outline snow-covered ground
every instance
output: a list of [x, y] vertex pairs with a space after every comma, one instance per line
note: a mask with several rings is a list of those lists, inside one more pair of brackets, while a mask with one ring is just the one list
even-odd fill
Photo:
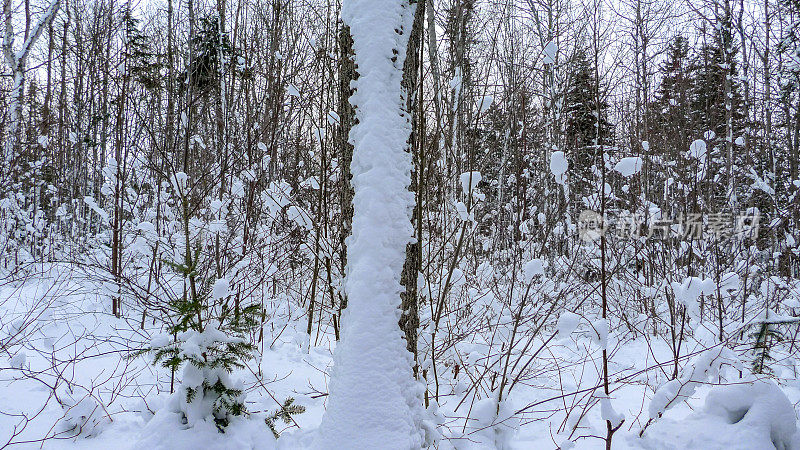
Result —
[[[191, 428], [157, 415], [170, 400], [171, 370], [150, 365], [147, 357], [126, 358], [126, 354], [158, 333], [151, 320], [118, 319], [108, 314], [109, 298], [101, 285], [68, 266], [55, 266], [31, 275], [26, 282], [5, 283], [0, 290], [0, 328], [5, 346], [0, 364], [0, 442], [14, 444], [13, 448], [313, 448], [326, 404], [334, 340], [325, 335], [306, 352], [304, 322], [289, 299], [282, 297], [271, 305], [276, 320], [266, 328], [262, 346], [246, 369], [233, 374], [246, 385], [250, 419], [233, 422], [223, 435], [207, 422]], [[779, 368], [775, 381], [740, 382], [738, 368], [715, 358], [713, 348], [683, 367], [681, 392], [686, 395], [664, 408], [665, 390], [653, 391], [665, 385], [671, 364], [657, 368], [658, 363], [669, 360], [669, 349], [657, 340], [641, 336], [619, 344], [612, 326], [609, 337], [612, 354], [613, 408], [626, 419], [613, 441], [616, 449], [798, 449], [800, 436], [796, 431], [800, 384], [792, 370]], [[460, 394], [469, 390], [469, 383], [448, 370], [446, 395], [441, 395], [438, 408], [427, 408], [444, 438], [437, 442], [438, 448], [600, 448], [604, 443], [598, 438], [605, 430], [601, 407], [587, 408], [588, 387], [599, 380], [598, 372], [584, 356], [598, 338], [587, 331], [586, 321], [572, 320], [566, 315], [544, 358], [560, 365], [556, 370], [542, 369], [543, 376], [527, 378], [495, 415], [497, 404], [492, 398], [477, 399]], [[307, 409], [294, 417], [296, 423], [278, 425], [284, 430], [277, 442], [263, 422], [263, 415], [288, 396]], [[653, 410], [665, 411], [639, 437]], [[460, 346], [467, 361], [482, 345]], [[579, 420], [578, 429], [570, 442], [568, 429]], [[466, 427], [462, 419], [470, 411]]]

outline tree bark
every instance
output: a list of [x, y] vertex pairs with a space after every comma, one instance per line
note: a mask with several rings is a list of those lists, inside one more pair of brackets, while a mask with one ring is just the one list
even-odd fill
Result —
[[417, 345], [419, 321], [417, 285], [418, 274], [420, 269], [421, 213], [421, 201], [419, 188], [423, 167], [419, 164], [422, 144], [424, 143], [424, 132], [421, 128], [421, 111], [419, 75], [422, 57], [422, 41], [425, 11], [425, 1], [411, 1], [416, 7], [412, 29], [410, 33], [403, 73], [403, 86], [406, 96], [406, 112], [410, 117], [412, 130], [407, 147], [412, 154], [413, 168], [412, 170], [410, 190], [415, 193], [415, 206], [412, 216], [412, 224], [415, 230], [415, 240], [407, 245], [405, 262], [401, 276], [401, 283], [405, 290], [401, 294], [402, 303], [401, 307], [402, 311], [399, 324], [405, 335], [408, 350], [414, 355], [414, 375], [417, 376]]
[[[337, 141], [336, 145], [340, 172], [340, 187], [339, 191], [341, 208], [341, 223], [339, 236], [341, 252], [340, 263], [341, 270], [344, 275], [347, 261], [347, 248], [344, 240], [351, 234], [353, 213], [353, 188], [351, 182], [352, 176], [350, 167], [353, 155], [353, 146], [349, 141], [349, 133], [355, 123], [355, 111], [349, 100], [352, 94], [351, 82], [357, 79], [358, 75], [355, 69], [353, 43], [348, 26], [341, 24], [338, 34], [339, 62], [338, 114], [340, 123], [338, 129]], [[340, 324], [342, 310], [347, 307], [347, 294], [341, 293], [337, 319]]]

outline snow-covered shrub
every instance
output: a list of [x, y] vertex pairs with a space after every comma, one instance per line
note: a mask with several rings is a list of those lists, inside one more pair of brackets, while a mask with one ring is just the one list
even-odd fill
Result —
[[649, 420], [640, 433], [640, 437], [649, 424], [663, 415], [665, 411], [673, 407], [677, 404], [690, 398], [695, 392], [698, 386], [707, 382], [718, 382], [723, 364], [736, 359], [731, 350], [724, 347], [720, 347], [706, 351], [695, 357], [686, 367], [681, 375], [677, 378], [669, 381], [657, 389], [649, 405]]
[[178, 392], [181, 394], [180, 411], [184, 414], [187, 425], [192, 426], [198, 422], [212, 416], [220, 431], [229, 424], [231, 416], [239, 416], [246, 412], [242, 383], [231, 380], [230, 373], [235, 369], [244, 367], [243, 363], [249, 356], [253, 346], [240, 336], [231, 336], [208, 324], [203, 330], [191, 329], [175, 334], [175, 338], [170, 341], [169, 336], [164, 335], [155, 339], [148, 350], [154, 353], [155, 362], [167, 367], [176, 369], [183, 365], [182, 381]]

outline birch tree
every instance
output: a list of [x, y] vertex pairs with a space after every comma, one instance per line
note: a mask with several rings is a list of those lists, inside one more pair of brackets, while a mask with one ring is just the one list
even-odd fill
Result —
[[[13, 86], [10, 94], [11, 98], [9, 111], [10, 115], [10, 135], [6, 145], [6, 161], [13, 161], [13, 146], [19, 143], [21, 139], [20, 133], [21, 129], [20, 125], [22, 113], [22, 102], [24, 91], [26, 64], [27, 59], [34, 45], [41, 35], [50, 25], [55, 17], [60, 5], [60, 0], [53, 0], [42, 13], [40, 19], [31, 31], [26, 28], [21, 48], [15, 49], [14, 42], [16, 38], [14, 27], [14, 20], [12, 0], [4, 0], [3, 11], [5, 26], [5, 32], [3, 42], [3, 53], [5, 62], [12, 72], [13, 76]], [[30, 19], [26, 18], [26, 24]]]

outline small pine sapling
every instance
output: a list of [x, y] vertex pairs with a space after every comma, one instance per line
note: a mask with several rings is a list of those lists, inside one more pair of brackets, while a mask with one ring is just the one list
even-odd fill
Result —
[[290, 397], [285, 400], [285, 401], [281, 407], [275, 411], [269, 416], [265, 418], [265, 422], [272, 432], [276, 439], [279, 438], [280, 434], [277, 429], [275, 424], [278, 419], [280, 419], [287, 424], [291, 423], [293, 420], [292, 416], [298, 414], [305, 412], [305, 407], [301, 405], [294, 405], [294, 398]]
[[757, 331], [750, 334], [755, 341], [753, 352], [754, 359], [752, 365], [752, 370], [754, 374], [771, 374], [772, 370], [768, 365], [773, 358], [770, 354], [772, 346], [776, 343], [783, 340], [783, 336], [773, 323], [769, 322], [768, 319], [757, 325]]
[[[237, 314], [231, 314], [226, 302], [219, 305], [210, 297], [210, 283], [200, 283], [202, 288], [197, 291], [196, 296], [189, 296], [170, 302], [177, 319], [174, 325], [169, 328], [171, 339], [167, 336], [157, 339], [137, 354], [153, 353], [155, 363], [176, 371], [183, 366], [183, 377], [179, 389], [184, 395], [181, 409], [188, 424], [192, 425], [197, 420], [213, 415], [217, 427], [222, 431], [230, 422], [231, 416], [240, 416], [247, 413], [242, 386], [231, 381], [230, 375], [234, 370], [244, 368], [244, 362], [251, 357], [254, 347], [246, 338], [246, 333], [256, 325], [261, 312], [259, 305], [251, 305], [244, 308]], [[222, 311], [213, 318], [213, 311]]]
[[263, 312], [260, 304], [251, 304], [243, 307], [237, 302], [231, 307], [227, 280], [216, 280], [224, 289], [214, 289], [213, 256], [203, 252], [202, 232], [197, 235], [194, 247], [189, 229], [187, 197], [180, 183], [176, 183], [184, 208], [184, 245], [180, 252], [182, 261], [163, 261], [183, 278], [185, 288], [181, 296], [168, 299], [165, 306], [170, 313], [172, 325], [168, 329], [168, 334], [156, 339], [135, 354], [152, 353], [155, 363], [171, 369], [174, 373], [183, 366], [181, 383], [178, 390], [182, 393], [179, 409], [186, 424], [192, 426], [198, 421], [212, 417], [220, 432], [224, 431], [233, 416], [247, 415], [243, 386], [230, 380], [230, 375], [234, 370], [244, 368], [254, 349], [247, 336], [258, 324]]

